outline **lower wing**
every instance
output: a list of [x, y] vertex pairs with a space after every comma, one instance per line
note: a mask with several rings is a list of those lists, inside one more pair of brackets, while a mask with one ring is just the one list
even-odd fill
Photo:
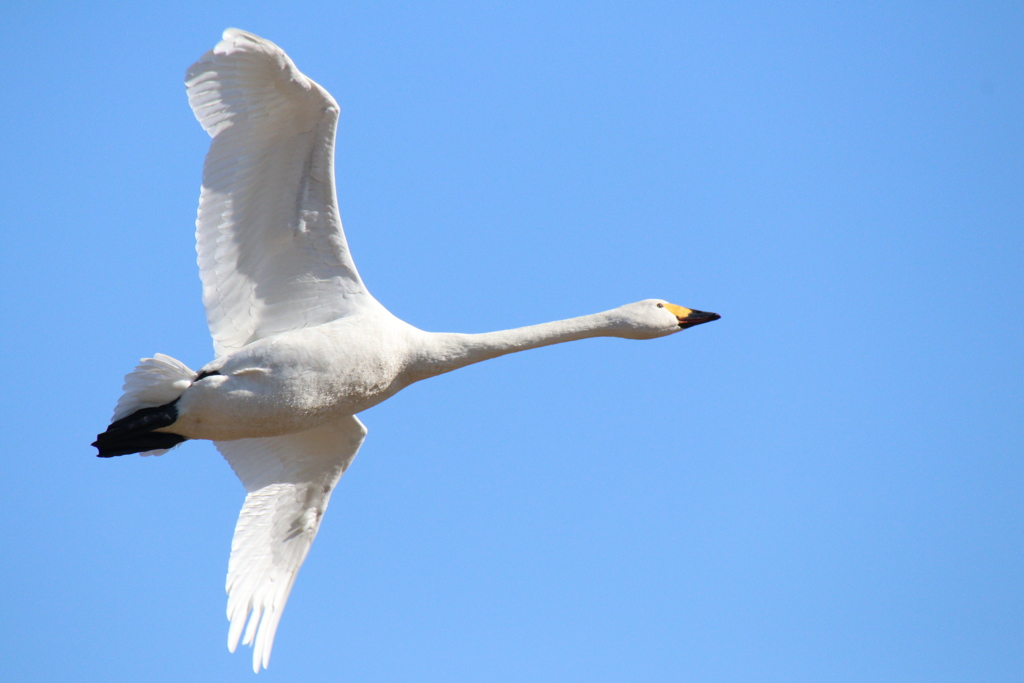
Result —
[[295, 578], [315, 537], [333, 489], [355, 456], [365, 437], [366, 429], [354, 415], [304, 432], [283, 436], [216, 442], [217, 447], [245, 486], [247, 495], [235, 529], [226, 584], [228, 595], [227, 617], [231, 621], [227, 646], [233, 653], [245, 628], [242, 643], [253, 646], [253, 669], [257, 672], [268, 665], [275, 632]]

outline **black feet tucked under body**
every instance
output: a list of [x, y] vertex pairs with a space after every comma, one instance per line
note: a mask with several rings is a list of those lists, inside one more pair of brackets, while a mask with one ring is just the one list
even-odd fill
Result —
[[173, 424], [177, 419], [176, 400], [162, 406], [143, 408], [110, 424], [105, 432], [98, 435], [97, 440], [91, 444], [99, 449], [98, 457], [111, 457], [159, 449], [168, 449], [188, 439], [180, 435], [166, 432], [157, 432], [153, 431]]

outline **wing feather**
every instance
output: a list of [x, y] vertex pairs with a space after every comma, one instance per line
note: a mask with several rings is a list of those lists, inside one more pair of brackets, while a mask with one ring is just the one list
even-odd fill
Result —
[[300, 433], [286, 436], [216, 442], [218, 448], [246, 487], [247, 495], [235, 529], [226, 585], [228, 595], [227, 616], [230, 622], [227, 648], [233, 653], [240, 642], [253, 645], [253, 669], [257, 672], [268, 665], [276, 629], [294, 581], [314, 539], [334, 487], [355, 456], [366, 434], [365, 428], [356, 417], [352, 416]]
[[328, 322], [351, 313], [369, 297], [352, 261], [338, 213], [334, 181], [334, 146], [339, 109], [336, 101], [320, 86], [303, 75], [281, 49], [269, 41], [236, 29], [226, 30], [222, 41], [187, 70], [186, 80], [189, 102], [199, 122], [213, 139], [205, 163], [197, 223], [197, 251], [208, 323], [218, 357], [263, 337]]

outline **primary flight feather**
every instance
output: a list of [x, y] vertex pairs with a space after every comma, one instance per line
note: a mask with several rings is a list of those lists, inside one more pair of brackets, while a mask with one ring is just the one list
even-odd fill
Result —
[[198, 259], [205, 307], [216, 359], [196, 372], [162, 353], [143, 361], [127, 378], [110, 425], [94, 442], [102, 458], [134, 453], [159, 455], [188, 439], [212, 439], [248, 492], [232, 540], [227, 580], [230, 651], [240, 642], [253, 645], [253, 671], [268, 665], [276, 629], [293, 583], [315, 537], [333, 489], [361, 446], [367, 431], [355, 415], [417, 381], [507, 353], [589, 337], [606, 336], [645, 339], [668, 335], [720, 317], [652, 299], [587, 316], [487, 334], [429, 333], [397, 319], [369, 294], [355, 267], [341, 225], [334, 184], [334, 147], [339, 108], [328, 92], [300, 72], [280, 47], [253, 34], [228, 28], [221, 41], [186, 72], [188, 103], [212, 141], [206, 158], [196, 228]]

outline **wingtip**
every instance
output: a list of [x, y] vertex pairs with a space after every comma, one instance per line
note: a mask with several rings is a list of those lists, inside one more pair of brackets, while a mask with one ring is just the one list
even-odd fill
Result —
[[236, 50], [261, 46], [265, 46], [264, 49], [269, 48], [279, 50], [273, 43], [255, 34], [241, 29], [229, 27], [222, 32], [221, 41], [214, 47], [213, 52], [220, 54], [229, 54]]

